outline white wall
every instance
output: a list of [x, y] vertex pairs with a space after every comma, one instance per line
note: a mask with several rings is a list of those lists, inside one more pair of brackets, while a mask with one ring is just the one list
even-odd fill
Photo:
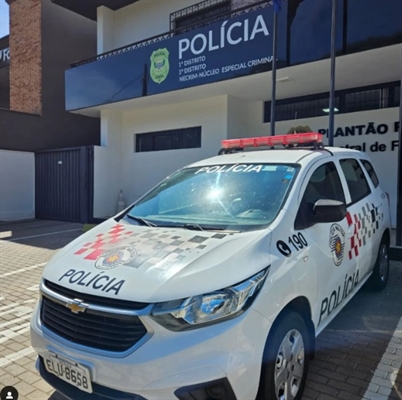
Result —
[[[227, 126], [227, 96], [220, 97], [165, 106], [123, 113], [123, 146], [124, 152], [122, 161], [123, 169], [123, 184], [127, 201], [132, 202], [138, 198], [167, 176], [183, 166], [205, 158], [217, 155], [222, 140], [226, 138]], [[134, 153], [134, 135], [138, 133], [144, 133], [163, 130], [191, 127], [202, 126], [202, 148]]]
[[94, 207], [93, 214], [94, 218], [107, 218], [117, 214], [117, 208], [118, 194], [121, 188], [121, 155], [117, 150], [105, 147], [94, 146]]
[[[123, 113], [109, 110], [101, 112], [101, 142], [103, 147], [95, 147], [94, 156], [94, 218], [103, 218], [115, 215], [119, 190], [123, 190], [126, 205], [129, 205], [170, 174], [184, 166], [204, 158], [217, 155], [220, 148], [221, 140], [225, 139], [228, 128], [228, 100], [226, 95], [221, 97], [132, 111]], [[190, 127], [202, 126], [201, 148], [137, 153], [134, 150], [135, 134]]]
[[20, 220], [25, 219], [35, 218], [35, 164], [34, 153], [0, 150], [0, 221]]
[[103, 110], [101, 113], [101, 147], [95, 146], [94, 151], [94, 218], [103, 218], [110, 217], [116, 214], [117, 208], [118, 192], [122, 189], [121, 184], [122, 158], [123, 154], [122, 139], [122, 116], [119, 111]]
[[[140, 41], [147, 38], [170, 31], [170, 14], [174, 12], [188, 7], [194, 4], [201, 2], [201, 0], [141, 0], [114, 12], [103, 6], [98, 8], [98, 54], [116, 48]], [[232, 7], [237, 8], [249, 5], [259, 0], [232, 0]]]
[[249, 106], [247, 102], [232, 96], [228, 96], [228, 111], [227, 115], [228, 121], [227, 138], [230, 139], [240, 138], [244, 137], [245, 132], [248, 132], [249, 119], [249, 115], [248, 108]]
[[121, 112], [113, 110], [101, 110], [101, 133], [100, 138], [101, 146], [108, 147], [121, 151], [123, 150], [121, 146], [122, 134], [122, 116]]
[[[340, 128], [351, 127], [359, 125], [365, 125], [361, 129], [361, 135], [357, 134], [359, 128], [355, 128], [355, 136], [338, 136], [334, 138], [334, 146], [361, 146], [365, 143], [365, 151], [368, 153], [378, 174], [383, 189], [390, 195], [393, 226], [396, 226], [397, 185], [396, 180], [398, 164], [398, 149], [395, 144], [398, 139], [398, 132], [395, 128], [395, 124], [399, 119], [399, 108], [390, 108], [388, 109], [366, 111], [347, 114], [340, 114], [335, 116], [335, 131]], [[318, 131], [321, 129], [328, 129], [328, 116], [310, 118], [287, 121], [278, 121], [275, 125], [276, 134], [286, 134], [292, 127], [303, 126], [308, 126], [314, 131]], [[270, 124], [263, 124], [263, 106], [261, 102], [256, 102], [249, 105], [249, 132], [248, 136], [270, 135]], [[377, 130], [378, 126], [385, 123], [389, 129], [385, 134], [366, 132], [370, 122], [374, 123], [373, 127]], [[385, 151], [379, 151], [379, 145], [385, 145]], [[392, 151], [392, 141], [395, 145]], [[326, 137], [324, 143], [328, 142]]]
[[116, 48], [136, 42], [153, 36], [170, 31], [170, 13], [177, 11], [200, 2], [200, 0], [170, 0], [166, 1], [154, 0], [142, 0], [129, 6], [123, 8], [115, 12], [114, 27], [114, 44]]
[[107, 52], [116, 48], [114, 44], [114, 29], [115, 13], [110, 9], [104, 6], [102, 6], [97, 8], [97, 54], [101, 54]]

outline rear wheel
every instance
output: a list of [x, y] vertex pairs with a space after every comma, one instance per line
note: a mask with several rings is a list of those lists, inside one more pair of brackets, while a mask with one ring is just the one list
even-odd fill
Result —
[[309, 362], [309, 338], [306, 325], [302, 317], [298, 313], [292, 312], [288, 312], [281, 320], [270, 335], [266, 347], [265, 352], [258, 398], [260, 400], [297, 400], [301, 399], [306, 380]]
[[387, 286], [389, 275], [389, 257], [388, 255], [389, 251], [389, 247], [386, 241], [383, 239], [380, 245], [375, 265], [371, 276], [368, 281], [370, 289], [377, 291], [381, 291]]

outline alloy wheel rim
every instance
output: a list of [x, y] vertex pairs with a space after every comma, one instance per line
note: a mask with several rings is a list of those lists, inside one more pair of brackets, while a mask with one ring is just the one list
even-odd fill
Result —
[[293, 400], [299, 391], [304, 373], [305, 350], [303, 338], [299, 330], [293, 329], [286, 334], [279, 348], [276, 358], [276, 363], [274, 380], [275, 384], [275, 392], [278, 400]]

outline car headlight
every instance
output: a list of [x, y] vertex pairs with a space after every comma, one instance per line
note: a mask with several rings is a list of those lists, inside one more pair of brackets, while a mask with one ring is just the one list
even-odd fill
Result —
[[256, 297], [264, 282], [269, 270], [269, 266], [257, 274], [238, 284], [224, 289], [215, 291], [207, 294], [194, 296], [189, 298], [155, 304], [151, 313], [151, 317], [162, 326], [170, 330], [179, 331], [198, 328], [232, 318], [239, 315], [247, 310]]

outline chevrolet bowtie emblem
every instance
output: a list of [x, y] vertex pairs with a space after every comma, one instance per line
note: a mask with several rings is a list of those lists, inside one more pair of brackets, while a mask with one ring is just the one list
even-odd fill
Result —
[[88, 306], [87, 304], [82, 303], [82, 301], [78, 299], [75, 299], [71, 301], [67, 303], [66, 302], [66, 307], [70, 309], [72, 312], [77, 314], [81, 312], [85, 312]]

